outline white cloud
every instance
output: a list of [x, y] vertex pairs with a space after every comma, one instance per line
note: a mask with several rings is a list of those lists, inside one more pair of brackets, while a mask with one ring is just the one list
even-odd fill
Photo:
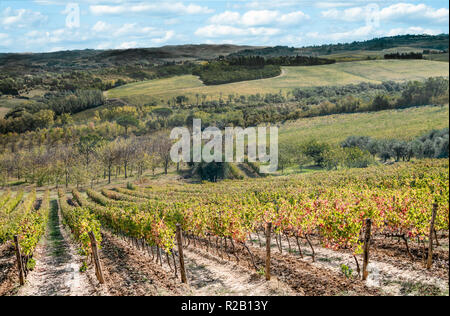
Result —
[[441, 23], [445, 22], [448, 23], [449, 19], [449, 10], [445, 8], [435, 9], [431, 7], [424, 4], [417, 4], [417, 5], [406, 3], [398, 3], [382, 9], [380, 12], [380, 18], [384, 20], [396, 20], [405, 18], [412, 19], [425, 19]]
[[136, 48], [138, 45], [139, 44], [135, 41], [130, 41], [128, 42], [124, 42], [120, 44], [120, 45], [115, 48], [119, 49], [125, 49]]
[[293, 35], [286, 35], [279, 39], [280, 44], [284, 45], [288, 45], [299, 46], [303, 39], [302, 37]]
[[395, 28], [387, 31], [378, 29], [371, 26], [364, 26], [353, 30], [345, 31], [341, 32], [327, 33], [311, 32], [305, 35], [311, 39], [318, 40], [325, 43], [330, 42], [336, 43], [337, 42], [348, 42], [354, 40], [365, 40], [376, 37], [393, 36], [399, 35], [414, 34], [421, 34], [436, 35], [442, 33], [438, 30], [428, 29], [424, 28], [415, 26], [404, 28]]
[[164, 37], [160, 38], [155, 38], [150, 41], [154, 44], [162, 44], [167, 42], [175, 36], [175, 32], [171, 30], [166, 32], [165, 33]]
[[274, 8], [278, 9], [284, 7], [298, 7], [299, 3], [299, 0], [255, 0], [257, 1], [252, 1], [250, 2], [246, 1], [242, 1], [246, 3], [242, 4], [234, 4], [233, 7], [237, 9], [240, 8], [260, 9], [261, 8], [269, 9]]
[[159, 3], [142, 3], [126, 5], [91, 5], [90, 8], [91, 13], [95, 15], [121, 14], [126, 13], [143, 13], [147, 12], [162, 13], [167, 13], [188, 14], [192, 15], [197, 14], [208, 14], [213, 12], [213, 10], [207, 7], [194, 4], [186, 5], [180, 2], [175, 3], [165, 2]]
[[180, 23], [180, 20], [176, 18], [171, 18], [164, 20], [164, 24], [167, 25], [174, 25]]
[[226, 11], [222, 13], [217, 15], [212, 16], [209, 20], [212, 24], [233, 24], [239, 22], [241, 17], [239, 13], [230, 11]]
[[5, 28], [21, 28], [34, 26], [39, 25], [47, 21], [47, 17], [39, 12], [34, 11], [26, 9], [20, 9], [14, 10], [10, 7], [4, 9], [0, 14], [0, 26], [3, 26]]
[[365, 20], [366, 16], [366, 9], [362, 7], [354, 7], [356, 8], [351, 8], [341, 11], [336, 9], [332, 9], [325, 11], [322, 12], [322, 16], [326, 18], [330, 18], [348, 22], [353, 22], [358, 21]]
[[120, 27], [113, 32], [113, 36], [116, 37], [128, 36], [129, 37], [136, 36], [134, 37], [151, 36], [158, 36], [162, 34], [162, 31], [156, 28], [152, 27], [145, 27], [141, 26], [136, 23], [125, 23]]
[[44, 46], [47, 44], [53, 44], [62, 43], [66, 44], [71, 43], [80, 43], [93, 38], [89, 33], [83, 33], [77, 30], [65, 29], [56, 29], [49, 31], [31, 31], [25, 34], [25, 38], [23, 40], [25, 45], [35, 45]]
[[405, 35], [410, 34], [422, 34], [433, 35], [437, 35], [441, 33], [440, 31], [431, 29], [427, 29], [420, 27], [416, 27], [412, 26], [414, 27], [402, 28], [398, 28], [392, 29], [385, 34], [387, 36]]
[[319, 2], [315, 3], [315, 5], [316, 7], [321, 9], [332, 8], [342, 7], [346, 7], [356, 4], [353, 2], [336, 2], [331, 1], [327, 2]]
[[279, 12], [277, 11], [263, 10], [253, 11], [254, 10], [246, 12], [241, 19], [241, 23], [248, 26], [265, 25], [272, 23], [277, 20], [279, 16]]
[[127, 23], [123, 25], [114, 32], [114, 36], [117, 37], [128, 35], [131, 33], [135, 33], [137, 30], [137, 24], [135, 23]]
[[298, 12], [293, 12], [286, 14], [280, 16], [278, 20], [280, 23], [287, 24], [294, 24], [299, 23], [299, 22], [309, 18], [310, 17], [301, 11], [296, 11]]
[[311, 32], [307, 34], [308, 37], [313, 39], [325, 41], [339, 42], [340, 41], [361, 40], [366, 38], [370, 35], [376, 33], [372, 26], [365, 26], [357, 29], [348, 31], [342, 32], [327, 33], [323, 34], [316, 32]]
[[225, 36], [271, 36], [279, 34], [280, 30], [275, 28], [259, 27], [242, 28], [226, 25], [206, 25], [208, 26], [200, 27], [195, 33], [195, 35], [203, 37], [207, 37], [211, 38]]
[[96, 49], [104, 50], [107, 49], [111, 49], [113, 46], [114, 45], [110, 42], [103, 42], [99, 43], [96, 47]]
[[92, 28], [93, 31], [96, 32], [105, 32], [111, 29], [111, 25], [110, 25], [107, 23], [102, 21], [98, 21]]
[[210, 24], [223, 25], [241, 25], [249, 27], [252, 26], [262, 26], [274, 24], [296, 24], [301, 22], [309, 18], [309, 16], [301, 11], [297, 11], [283, 14], [278, 11], [266, 10], [252, 10], [245, 12], [242, 16], [239, 12], [226, 11], [220, 14], [212, 16], [209, 20]]
[[235, 27], [227, 25], [207, 25], [196, 30], [195, 35], [205, 37], [211, 37], [232, 36], [236, 36], [245, 35], [242, 29]]
[[[423, 4], [399, 3], [380, 9], [377, 14], [381, 21], [412, 21], [425, 20], [431, 23], [444, 23], [448, 24], [449, 18], [448, 19], [449, 10], [445, 8], [435, 9], [427, 5]], [[368, 15], [374, 13], [367, 7], [354, 7], [343, 10], [339, 10], [335, 8], [321, 12], [323, 17], [348, 22], [358, 22], [363, 21], [368, 18]]]
[[0, 33], [0, 47], [7, 47], [11, 45], [12, 44], [12, 40], [10, 39], [8, 34], [4, 33]]

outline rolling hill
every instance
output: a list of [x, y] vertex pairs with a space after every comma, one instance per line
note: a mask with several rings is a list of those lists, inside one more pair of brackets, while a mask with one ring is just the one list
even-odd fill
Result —
[[153, 101], [165, 103], [169, 99], [183, 94], [192, 100], [196, 99], [196, 94], [204, 94], [213, 99], [218, 99], [221, 93], [224, 98], [230, 94], [243, 95], [271, 93], [286, 92], [298, 87], [356, 84], [363, 82], [369, 82], [378, 83], [391, 80], [396, 81], [419, 80], [437, 76], [449, 76], [449, 69], [440, 62], [421, 60], [371, 60], [310, 67], [283, 67], [283, 75], [274, 78], [227, 84], [212, 86], [205, 86], [197, 77], [190, 75], [178, 76], [166, 79], [152, 80], [129, 84], [107, 91], [106, 96], [110, 98], [122, 98], [137, 104]]

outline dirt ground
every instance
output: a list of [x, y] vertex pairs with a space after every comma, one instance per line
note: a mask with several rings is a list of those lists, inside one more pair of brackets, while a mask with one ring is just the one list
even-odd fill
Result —
[[36, 249], [34, 257], [36, 261], [36, 265], [34, 270], [28, 274], [26, 285], [19, 290], [17, 295], [22, 296], [89, 296], [102, 294], [102, 290], [96, 287], [88, 273], [81, 273], [80, 269], [83, 259], [78, 255], [76, 246], [71, 241], [61, 222], [60, 215], [57, 208], [56, 201], [53, 201], [49, 224], [47, 233]]
[[[400, 296], [407, 295], [448, 295], [449, 289], [448, 280], [448, 242], [445, 238], [441, 239], [441, 245], [435, 249], [433, 257], [434, 261], [433, 266], [430, 270], [425, 269], [422, 259], [422, 250], [416, 243], [410, 243], [411, 252], [414, 257], [413, 261], [407, 254], [404, 244], [388, 238], [374, 238], [370, 249], [369, 276], [365, 286], [378, 290], [380, 295]], [[283, 257], [291, 257], [334, 272], [334, 273], [343, 275], [342, 267], [343, 265], [352, 269], [352, 279], [357, 279], [357, 266], [352, 254], [345, 251], [335, 251], [321, 247], [320, 242], [312, 237], [316, 260], [312, 263], [312, 250], [305, 241], [301, 240], [301, 246], [304, 258], [300, 258], [295, 240], [291, 239], [291, 253], [289, 253], [289, 247], [286, 237], [282, 236]], [[271, 251], [281, 256], [274, 240]], [[253, 246], [259, 249], [259, 243], [257, 238], [253, 236]], [[357, 256], [361, 269], [362, 267], [362, 256]], [[262, 245], [266, 246], [263, 240]]]
[[[305, 241], [300, 242], [303, 258], [299, 256], [298, 248], [294, 240], [290, 239], [291, 251], [285, 236], [282, 240], [282, 254], [272, 239], [272, 280], [267, 282], [264, 275], [265, 255], [265, 245], [256, 236], [247, 244], [249, 251], [242, 245], [236, 244], [234, 252], [230, 245], [217, 244], [186, 238], [184, 253], [188, 285], [182, 284], [180, 279], [179, 260], [177, 252], [172, 255], [163, 254], [159, 263], [154, 251], [147, 247], [138, 246], [129, 239], [118, 236], [104, 230], [100, 255], [106, 283], [101, 286], [96, 278], [91, 261], [86, 272], [79, 272], [84, 259], [77, 253], [77, 247], [62, 224], [56, 201], [53, 201], [48, 231], [37, 247], [35, 254], [36, 268], [28, 274], [26, 285], [19, 289], [14, 248], [10, 243], [0, 247], [0, 295], [41, 296], [94, 296], [98, 295], [125, 296], [157, 296], [161, 295], [204, 296], [291, 296], [298, 295], [302, 296], [417, 295], [448, 295], [448, 241], [442, 239], [440, 246], [436, 248], [433, 268], [427, 271], [423, 265], [420, 245], [410, 242], [410, 248], [415, 260], [409, 258], [402, 243], [392, 239], [374, 238], [371, 250], [368, 281], [363, 282], [357, 275], [355, 262], [352, 254], [345, 251], [334, 251], [320, 247], [319, 240], [312, 238], [315, 254], [313, 263], [311, 249]], [[353, 271], [350, 275], [343, 275], [343, 265]], [[362, 258], [358, 255], [359, 262], [362, 266]], [[178, 269], [175, 274], [174, 263]]]
[[0, 247], [0, 296], [11, 295], [17, 293], [19, 280], [17, 271], [16, 260], [15, 252], [14, 247], [11, 243], [6, 243]]

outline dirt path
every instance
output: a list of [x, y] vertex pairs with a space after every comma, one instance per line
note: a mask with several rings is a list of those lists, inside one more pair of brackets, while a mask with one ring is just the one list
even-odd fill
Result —
[[96, 295], [97, 291], [85, 273], [80, 273], [81, 259], [77, 253], [76, 248], [70, 243], [69, 238], [62, 225], [56, 201], [52, 202], [47, 234], [40, 243], [37, 248], [35, 253], [36, 267], [27, 277], [27, 284], [19, 290], [18, 295], [21, 296], [79, 296]]
[[103, 266], [106, 284], [110, 296], [139, 296], [184, 295], [185, 290], [180, 281], [157, 264], [153, 262], [148, 254], [132, 246], [127, 242], [107, 231], [103, 231], [102, 248], [100, 252], [100, 257]]
[[253, 271], [250, 271], [232, 262], [226, 260], [222, 260], [203, 251], [195, 250], [191, 247], [185, 250], [185, 255], [186, 267], [191, 291], [193, 296], [246, 296], [253, 295], [257, 296], [292, 295], [296, 295], [288, 286], [274, 278], [268, 283], [263, 276]]
[[[448, 295], [449, 288], [448, 283], [448, 277], [441, 277], [441, 273], [434, 268], [430, 272], [420, 265], [420, 261], [413, 263], [407, 257], [403, 258], [399, 254], [388, 256], [380, 254], [379, 250], [372, 246], [370, 262], [368, 267], [369, 275], [368, 280], [364, 283], [370, 288], [375, 288], [380, 290], [382, 295], [396, 296], [413, 295]], [[306, 262], [315, 267], [322, 268], [332, 271], [337, 275], [342, 274], [341, 265], [345, 265], [352, 269], [355, 278], [357, 268], [352, 254], [344, 251], [335, 251], [321, 247], [317, 241], [313, 241], [316, 258], [316, 262], [312, 262], [311, 250], [305, 242], [301, 242], [303, 250], [304, 258], [300, 259], [295, 241], [291, 240], [292, 249], [292, 253], [289, 253], [289, 245], [283, 235], [282, 245], [284, 254], [280, 255], [274, 239], [272, 246], [273, 251], [276, 255], [295, 258], [299, 261]], [[255, 236], [253, 242], [254, 247], [260, 248]], [[358, 255], [359, 264], [362, 264], [362, 257]], [[262, 245], [266, 246], [263, 240]]]
[[163, 254], [161, 266], [147, 251], [136, 248], [130, 243], [104, 230], [101, 254], [101, 258], [104, 265], [105, 277], [109, 291], [113, 295], [173, 295], [196, 296], [230, 296], [259, 295], [263, 296], [276, 295], [296, 295], [289, 287], [275, 279], [267, 283], [261, 275], [228, 261], [219, 259], [204, 251], [189, 247], [184, 250], [185, 263], [189, 286], [182, 285], [179, 273], [178, 255], [176, 259], [178, 272], [176, 279], [173, 270], [173, 260], [170, 255], [170, 267], [167, 262], [167, 256]]

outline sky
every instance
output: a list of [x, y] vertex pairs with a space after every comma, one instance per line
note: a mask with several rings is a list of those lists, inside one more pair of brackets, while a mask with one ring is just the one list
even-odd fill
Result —
[[79, 49], [121, 49], [186, 44], [225, 44], [268, 46], [278, 45], [299, 47], [324, 44], [349, 42], [377, 37], [407, 34], [440, 34], [449, 32], [449, 2], [440, 0], [427, 1], [335, 0], [227, 0], [174, 0], [170, 1], [160, 0], [141, 1], [137, 0], [0, 0], [0, 52], [44, 52]]

